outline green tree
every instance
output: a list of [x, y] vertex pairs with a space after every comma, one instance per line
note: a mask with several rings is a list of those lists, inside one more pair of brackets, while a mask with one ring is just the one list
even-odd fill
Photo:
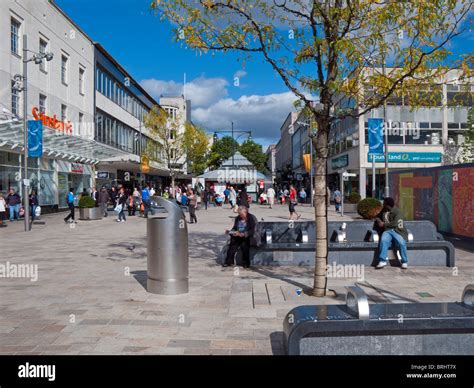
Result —
[[[449, 68], [461, 68], [468, 78], [472, 73], [472, 57], [453, 58], [447, 48], [449, 41], [469, 28], [467, 19], [473, 7], [471, 0], [414, 0], [410, 1], [344, 0], [270, 0], [199, 0], [195, 1], [177, 0], [154, 0], [150, 6], [174, 26], [177, 42], [201, 52], [219, 52], [238, 51], [245, 57], [260, 55], [276, 73], [312, 116], [317, 124], [317, 133], [312, 139], [315, 151], [315, 198], [316, 245], [313, 295], [326, 296], [327, 284], [326, 268], [328, 252], [326, 186], [329, 130], [334, 122], [350, 116], [356, 118], [384, 104], [387, 99], [396, 96], [408, 96], [408, 102], [413, 107], [432, 104], [436, 94], [437, 86]], [[352, 102], [357, 100], [357, 108]], [[386, 67], [387, 57], [390, 63]]]
[[250, 161], [255, 167], [259, 172], [264, 172], [266, 168], [267, 156], [262, 150], [262, 145], [256, 143], [252, 140], [248, 139], [242, 143], [239, 148], [240, 153]]
[[218, 169], [223, 162], [228, 159], [236, 152], [239, 150], [239, 145], [236, 140], [229, 136], [225, 136], [220, 139], [218, 139], [213, 143], [209, 157], [208, 166], [212, 169]]
[[151, 138], [157, 141], [154, 145], [149, 145], [154, 149], [147, 149], [145, 153], [150, 159], [162, 164], [167, 167], [170, 173], [172, 191], [174, 192], [176, 174], [181, 172], [183, 168], [183, 162], [186, 152], [184, 131], [181, 130], [179, 117], [172, 121], [165, 110], [158, 106], [153, 106], [151, 110], [146, 114], [144, 119], [145, 127], [149, 130]]
[[188, 167], [188, 171], [195, 175], [199, 175], [203, 173], [207, 167], [209, 141], [208, 137], [204, 129], [191, 123], [185, 123], [184, 143], [186, 152], [186, 158]]

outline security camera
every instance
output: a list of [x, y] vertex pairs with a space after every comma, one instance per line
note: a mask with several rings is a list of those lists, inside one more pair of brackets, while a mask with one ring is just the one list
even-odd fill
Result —
[[46, 55], [46, 59], [48, 62], [52, 60], [54, 56], [54, 54], [52, 53], [47, 53]]

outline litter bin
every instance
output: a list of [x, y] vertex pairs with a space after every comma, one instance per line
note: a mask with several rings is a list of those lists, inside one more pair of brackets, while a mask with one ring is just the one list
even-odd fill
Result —
[[187, 225], [184, 213], [180, 207], [175, 203], [160, 197], [151, 197], [151, 204], [152, 208], [164, 208], [165, 212], [154, 216], [149, 216], [147, 220], [147, 291], [151, 293], [166, 295], [174, 295], [188, 293], [188, 274], [189, 266]]

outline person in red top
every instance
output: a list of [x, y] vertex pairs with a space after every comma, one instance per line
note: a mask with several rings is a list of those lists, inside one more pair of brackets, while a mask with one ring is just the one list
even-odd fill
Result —
[[297, 204], [297, 192], [294, 186], [290, 184], [289, 204], [289, 210], [290, 214], [289, 218], [290, 220], [294, 218], [295, 214], [298, 220], [302, 216], [296, 212], [295, 207]]

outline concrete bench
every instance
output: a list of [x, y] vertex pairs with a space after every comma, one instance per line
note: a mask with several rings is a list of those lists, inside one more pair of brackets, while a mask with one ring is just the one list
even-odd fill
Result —
[[474, 285], [470, 284], [465, 288], [460, 302], [436, 303], [369, 304], [367, 297], [360, 287], [349, 287], [345, 305], [301, 306], [292, 309], [286, 316], [283, 323], [286, 350], [289, 355], [474, 355]]
[[[291, 222], [264, 222], [259, 222], [262, 232], [262, 241], [260, 247], [251, 249], [251, 259], [254, 264], [265, 265], [314, 265], [315, 235], [315, 221]], [[328, 263], [345, 264], [351, 264], [376, 265], [378, 261], [378, 247], [380, 236], [374, 228], [373, 221], [362, 221], [338, 222], [328, 222], [328, 246], [329, 250]], [[443, 236], [437, 232], [435, 225], [429, 221], [406, 221], [405, 226], [409, 232], [409, 240], [407, 244], [409, 259], [409, 265], [422, 266], [444, 266], [453, 267], [455, 263], [455, 253], [454, 246], [449, 242], [444, 240]], [[388, 255], [392, 265], [400, 265], [395, 249]]]

